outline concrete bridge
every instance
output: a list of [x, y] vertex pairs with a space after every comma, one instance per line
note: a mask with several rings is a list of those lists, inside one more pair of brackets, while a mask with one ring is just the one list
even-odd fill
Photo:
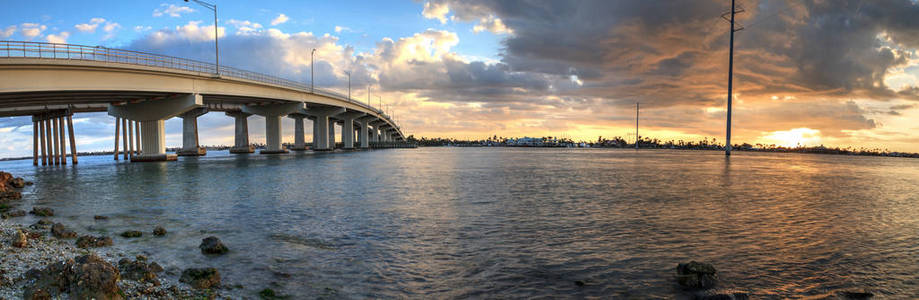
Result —
[[71, 117], [73, 113], [92, 112], [105, 112], [116, 118], [115, 148], [117, 160], [120, 134], [125, 155], [133, 161], [152, 161], [175, 160], [175, 155], [166, 154], [164, 121], [174, 117], [183, 118], [183, 146], [178, 155], [202, 155], [206, 152], [198, 144], [197, 117], [208, 112], [222, 112], [235, 119], [235, 143], [231, 153], [253, 153], [253, 147], [249, 145], [247, 116], [258, 115], [266, 119], [266, 147], [260, 154], [287, 153], [281, 142], [281, 118], [288, 117], [294, 120], [295, 144], [290, 150], [306, 150], [304, 119], [313, 120], [312, 151], [329, 151], [335, 148], [335, 124], [341, 124], [341, 141], [344, 149], [366, 149], [375, 144], [390, 144], [404, 141], [404, 134], [392, 118], [379, 109], [337, 93], [273, 76], [221, 66], [218, 73], [214, 64], [180, 58], [133, 51], [78, 45], [0, 40], [0, 116], [32, 116], [34, 133], [33, 163], [52, 164], [66, 164], [67, 151], [65, 133], [69, 133], [70, 149], [73, 163], [77, 162]]

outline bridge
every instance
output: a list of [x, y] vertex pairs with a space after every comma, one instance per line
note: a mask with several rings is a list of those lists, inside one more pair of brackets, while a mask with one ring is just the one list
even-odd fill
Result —
[[[164, 121], [174, 117], [183, 118], [183, 145], [177, 155], [205, 155], [206, 151], [198, 145], [197, 117], [209, 112], [222, 112], [235, 119], [235, 143], [230, 153], [254, 153], [254, 148], [249, 144], [247, 116], [258, 115], [266, 119], [266, 148], [259, 153], [272, 154], [307, 150], [304, 131], [304, 119], [313, 120], [312, 151], [329, 151], [335, 149], [335, 124], [341, 124], [342, 149], [364, 149], [397, 145], [406, 139], [402, 130], [391, 117], [381, 110], [342, 94], [274, 76], [222, 66], [195, 60], [148, 53], [95, 46], [0, 40], [0, 116], [33, 116], [33, 164], [57, 164], [66, 164], [68, 133], [73, 164], [77, 162], [72, 117], [73, 113], [106, 112], [115, 119], [115, 159], [118, 159], [120, 135], [125, 158], [134, 161], [153, 161], [176, 160], [176, 155], [166, 153]], [[284, 116], [294, 119], [295, 142], [289, 150], [282, 147], [281, 121]]]

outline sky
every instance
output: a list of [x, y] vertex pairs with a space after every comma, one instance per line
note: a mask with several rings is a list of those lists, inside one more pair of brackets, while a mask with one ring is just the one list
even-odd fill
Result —
[[[310, 50], [316, 48], [315, 85], [347, 93], [350, 70], [352, 96], [366, 100], [368, 85], [374, 98], [379, 95], [408, 135], [470, 139], [490, 137], [550, 136], [592, 141], [601, 136], [634, 139], [635, 102], [641, 102], [641, 135], [666, 140], [698, 141], [704, 138], [724, 140], [727, 85], [729, 23], [719, 17], [731, 8], [728, 0], [671, 1], [531, 0], [319, 1], [217, 1], [221, 64], [305, 82], [310, 82]], [[745, 27], [735, 35], [733, 143], [850, 147], [919, 152], [919, 56], [919, 4], [914, 0], [738, 0], [743, 10], [737, 20]], [[41, 41], [122, 48], [213, 62], [214, 13], [191, 1], [17, 1], [5, 3], [0, 15], [0, 40]], [[103, 113], [75, 115], [79, 151], [111, 150], [114, 120]], [[0, 157], [31, 156], [31, 123], [28, 117], [0, 118]], [[200, 142], [205, 145], [232, 145], [233, 121], [219, 112], [199, 117]], [[167, 120], [167, 146], [181, 146], [181, 120]], [[264, 120], [257, 116], [250, 117], [250, 141], [264, 142]], [[284, 142], [293, 142], [292, 120], [284, 120]]]

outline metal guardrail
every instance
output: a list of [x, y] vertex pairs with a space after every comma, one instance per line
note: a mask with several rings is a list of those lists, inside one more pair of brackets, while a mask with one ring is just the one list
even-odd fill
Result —
[[[216, 74], [216, 64], [209, 63], [188, 59], [129, 50], [117, 49], [98, 46], [21, 41], [0, 41], [0, 58], [31, 58], [93, 61], [155, 67], [209, 74]], [[220, 66], [220, 78], [232, 78], [248, 80], [267, 84], [271, 84], [346, 101], [377, 113], [382, 116], [401, 131], [400, 127], [383, 111], [344, 95], [327, 89], [313, 88], [306, 84], [274, 76], [224, 66]]]

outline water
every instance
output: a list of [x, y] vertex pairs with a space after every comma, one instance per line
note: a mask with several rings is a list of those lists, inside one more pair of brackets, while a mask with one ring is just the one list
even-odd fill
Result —
[[[919, 298], [919, 159], [738, 152], [728, 160], [720, 152], [575, 149], [425, 148], [349, 153], [233, 156], [223, 153], [165, 163], [113, 163], [110, 156], [82, 157], [79, 167], [32, 167], [30, 161], [1, 162], [0, 168], [37, 183], [25, 196], [26, 206], [45, 205], [55, 208], [60, 219], [83, 232], [104, 232], [115, 237], [115, 247], [147, 253], [175, 276], [186, 266], [217, 266], [226, 283], [244, 285], [246, 297], [267, 286], [299, 298], [467, 298], [600, 297], [679, 298], [685, 296], [673, 279], [675, 264], [692, 260], [711, 262], [718, 268], [723, 288], [747, 291], [757, 297], [827, 297], [844, 290], [869, 290], [893, 298]], [[196, 247], [207, 235], [218, 235], [232, 250], [223, 257], [204, 257]], [[170, 230], [168, 237], [125, 240], [116, 234], [132, 228], [148, 232], [157, 224]], [[94, 221], [92, 215], [111, 215], [109, 221]]]

